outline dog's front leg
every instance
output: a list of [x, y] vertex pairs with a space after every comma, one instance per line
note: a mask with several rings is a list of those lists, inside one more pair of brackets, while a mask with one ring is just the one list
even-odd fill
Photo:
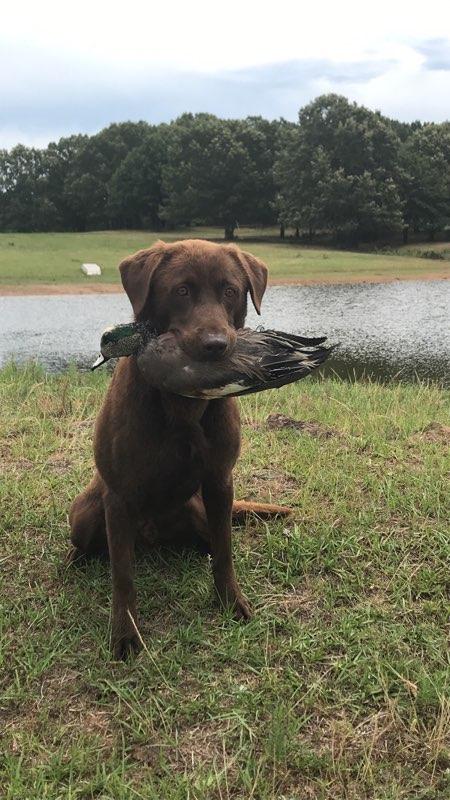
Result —
[[107, 491], [104, 496], [104, 502], [108, 544], [112, 576], [112, 630], [111, 647], [115, 659], [122, 660], [131, 652], [139, 650], [141, 645], [137, 631], [136, 600], [136, 594], [133, 577], [134, 569], [134, 558], [136, 523], [125, 503], [113, 492]]
[[249, 619], [251, 615], [251, 609], [239, 586], [235, 573], [232, 556], [231, 535], [231, 517], [233, 501], [233, 482], [231, 473], [227, 475], [219, 475], [211, 474], [204, 483], [202, 489], [203, 498], [209, 526], [213, 573], [216, 590], [223, 605], [233, 608], [237, 619]]

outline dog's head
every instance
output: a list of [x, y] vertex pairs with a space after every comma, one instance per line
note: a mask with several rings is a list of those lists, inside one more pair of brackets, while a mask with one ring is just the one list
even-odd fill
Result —
[[171, 332], [177, 337], [179, 346], [193, 358], [199, 360], [218, 358], [231, 351], [236, 343], [236, 329], [243, 327], [247, 310], [247, 294], [249, 293], [258, 314], [267, 281], [267, 269], [263, 262], [233, 245], [220, 245], [201, 240], [186, 240], [170, 244], [158, 242], [151, 248], [139, 251], [122, 262], [119, 267], [123, 285], [132, 305], [136, 320], [149, 322], [158, 333]]

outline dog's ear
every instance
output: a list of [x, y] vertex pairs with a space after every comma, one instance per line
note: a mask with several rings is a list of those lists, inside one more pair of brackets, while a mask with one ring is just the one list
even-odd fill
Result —
[[144, 309], [150, 292], [151, 282], [156, 269], [161, 263], [165, 253], [166, 247], [165, 242], [159, 241], [150, 248], [141, 250], [127, 257], [120, 263], [119, 268], [121, 275], [122, 284], [127, 294], [132, 306], [136, 318], [138, 318]]
[[268, 270], [264, 262], [251, 254], [241, 250], [232, 244], [228, 248], [245, 273], [248, 283], [249, 290], [253, 304], [257, 313], [260, 314], [261, 303], [267, 284]]

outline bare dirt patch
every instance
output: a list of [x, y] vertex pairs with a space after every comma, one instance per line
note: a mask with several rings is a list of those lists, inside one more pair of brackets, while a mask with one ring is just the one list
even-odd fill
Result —
[[0, 285], [0, 296], [17, 296], [50, 295], [65, 295], [105, 293], [109, 294], [114, 293], [120, 293], [124, 291], [119, 283], [99, 283], [81, 284], [77, 283], [71, 284], [60, 283], [62, 284], [50, 283], [34, 284], [33, 283], [20, 285]]
[[443, 444], [450, 444], [450, 426], [445, 425], [438, 422], [433, 422], [428, 425], [420, 432], [416, 435], [422, 440], [434, 443]]
[[71, 469], [72, 463], [63, 453], [57, 453], [50, 457], [47, 462], [47, 465], [54, 473], [63, 475], [68, 473]]
[[169, 754], [173, 755], [173, 759], [175, 758], [174, 749], [158, 742], [135, 745], [131, 748], [131, 755], [133, 759], [140, 764], [157, 770], [161, 760]]
[[290, 592], [276, 598], [277, 609], [279, 613], [284, 613], [289, 616], [294, 616], [298, 619], [309, 619], [318, 609], [318, 598], [311, 587], [297, 587]]
[[200, 725], [179, 732], [175, 758], [175, 766], [179, 769], [189, 769], [214, 762], [221, 767], [225, 762], [229, 763], [225, 751], [225, 736], [229, 730], [229, 722], [225, 721], [208, 720]]
[[[417, 281], [442, 280], [449, 279], [448, 270], [444, 269], [417, 273], [383, 276], [385, 275], [361, 276], [349, 274], [345, 275], [324, 275], [318, 278], [278, 277], [269, 278], [269, 285], [302, 285], [307, 286], [320, 285], [389, 283], [403, 281]], [[27, 283], [15, 285], [0, 285], [0, 296], [65, 295], [105, 293], [107, 294], [122, 293], [123, 289], [119, 283]]]
[[10, 451], [2, 448], [0, 451], [3, 463], [2, 466], [5, 471], [17, 473], [21, 473], [33, 469], [35, 465], [29, 459], [22, 457], [16, 458], [12, 457]]
[[246, 495], [251, 498], [264, 496], [265, 497], [275, 498], [282, 495], [295, 493], [298, 489], [298, 481], [294, 478], [270, 467], [266, 467], [252, 472], [250, 483], [247, 487]]
[[340, 437], [341, 433], [337, 430], [313, 421], [308, 421], [296, 420], [282, 414], [277, 413], [268, 415], [266, 422], [269, 429], [292, 429], [300, 431], [315, 438], [327, 438]]

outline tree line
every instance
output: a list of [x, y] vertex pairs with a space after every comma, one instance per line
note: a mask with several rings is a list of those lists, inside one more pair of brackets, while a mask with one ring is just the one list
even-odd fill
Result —
[[450, 225], [450, 123], [403, 123], [385, 117], [333, 93], [317, 98], [300, 110], [297, 123], [253, 117], [243, 119], [222, 119], [208, 113], [184, 114], [170, 124], [151, 125], [143, 121], [112, 124], [95, 135], [71, 135], [40, 149], [18, 145], [9, 150], [0, 150], [0, 231], [78, 231], [131, 228], [156, 230], [195, 224], [221, 226], [227, 239], [232, 239], [238, 225], [280, 225], [280, 236], [289, 225], [309, 241], [320, 232], [330, 235], [337, 241], [373, 241], [402, 231], [405, 241], [409, 230], [427, 234], [430, 239]]

